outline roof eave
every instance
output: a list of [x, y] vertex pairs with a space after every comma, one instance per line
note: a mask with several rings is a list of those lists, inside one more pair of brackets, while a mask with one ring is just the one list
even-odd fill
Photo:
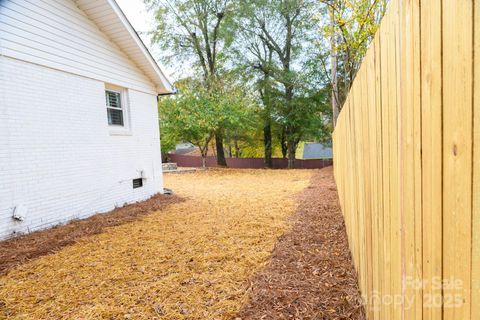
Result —
[[111, 7], [114, 11], [120, 20], [123, 25], [137, 45], [142, 52], [144, 56], [147, 60], [157, 76], [157, 79], [152, 79], [152, 81], [155, 81], [156, 87], [159, 94], [171, 94], [177, 92], [172, 84], [167, 78], [149, 51], [142, 40], [129, 21], [115, 0], [107, 0]]

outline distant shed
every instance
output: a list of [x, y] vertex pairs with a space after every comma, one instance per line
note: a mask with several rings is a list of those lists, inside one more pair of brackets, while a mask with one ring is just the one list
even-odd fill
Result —
[[331, 159], [333, 156], [332, 148], [324, 145], [320, 143], [306, 143], [304, 144], [303, 155], [302, 159]]

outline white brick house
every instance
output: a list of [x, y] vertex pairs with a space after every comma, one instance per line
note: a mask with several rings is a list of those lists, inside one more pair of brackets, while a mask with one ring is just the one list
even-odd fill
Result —
[[82, 218], [96, 213], [109, 211], [115, 207], [145, 199], [163, 190], [157, 105], [157, 95], [171, 93], [173, 89], [114, 0], [0, 0], [0, 239], [65, 222], [73, 218]]

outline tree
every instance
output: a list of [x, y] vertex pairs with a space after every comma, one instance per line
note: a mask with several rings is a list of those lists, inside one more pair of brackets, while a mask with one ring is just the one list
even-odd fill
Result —
[[[385, 12], [388, 0], [319, 0], [327, 7], [323, 16], [319, 17], [319, 21], [323, 24], [322, 28], [324, 37], [331, 39], [329, 48], [323, 51], [328, 51], [331, 58], [330, 73], [326, 69], [326, 63], [323, 64], [325, 68], [325, 74], [331, 74], [330, 80], [331, 90], [331, 101], [333, 113], [332, 121], [335, 124], [340, 110], [353, 83], [354, 79], [364, 57], [369, 45], [377, 30], [380, 22]], [[329, 54], [323, 54], [324, 58]]]
[[[224, 147], [230, 156], [238, 157], [244, 154], [256, 154], [259, 145], [258, 140], [263, 140], [265, 167], [271, 167], [273, 152], [280, 152], [289, 159], [289, 167], [294, 168], [297, 145], [303, 139], [330, 140], [332, 110], [328, 98], [332, 86], [327, 72], [328, 64], [324, 60], [330, 50], [337, 49], [338, 57], [338, 70], [343, 70], [350, 60], [346, 59], [344, 51], [338, 49], [342, 42], [339, 35], [330, 37], [330, 31], [338, 27], [331, 26], [320, 33], [317, 17], [322, 17], [332, 7], [331, 21], [336, 21], [338, 12], [333, 10], [337, 1], [326, 0], [144, 0], [156, 14], [157, 26], [153, 37], [163, 51], [164, 61], [183, 66], [188, 65], [192, 67], [193, 73], [190, 80], [180, 85], [186, 85], [177, 97], [167, 99], [186, 116], [194, 111], [183, 105], [188, 102], [211, 114], [208, 123], [211, 131], [197, 130], [205, 133], [197, 144], [208, 148], [208, 142], [215, 142], [219, 165], [226, 165]], [[346, 82], [341, 71], [330, 70], [338, 79], [339, 88]], [[172, 137], [192, 136], [182, 128], [176, 131], [172, 130]], [[170, 121], [178, 126], [193, 127], [173, 119], [165, 122]], [[328, 37], [336, 41], [329, 44]], [[198, 116], [197, 121], [207, 121]], [[342, 2], [355, 0], [337, 0]], [[164, 138], [169, 136], [162, 132]]]
[[272, 88], [274, 85], [273, 73], [275, 68], [274, 61], [274, 53], [273, 48], [269, 47], [265, 40], [257, 36], [255, 22], [251, 22], [251, 13], [248, 6], [246, 6], [242, 15], [237, 18], [237, 30], [239, 30], [237, 41], [238, 46], [237, 55], [237, 60], [241, 63], [237, 63], [237, 67], [244, 68], [250, 73], [255, 76], [255, 82], [254, 89], [257, 93], [261, 104], [263, 107], [260, 113], [263, 121], [264, 162], [265, 167], [269, 168], [273, 168], [272, 155], [273, 148], [272, 143], [272, 108], [273, 103]]
[[[296, 104], [295, 99], [296, 92], [308, 85], [302, 82], [306, 64], [310, 58], [310, 52], [311, 41], [314, 41], [316, 25], [312, 17], [316, 9], [317, 1], [301, 0], [280, 0], [276, 1], [262, 0], [246, 0], [242, 2], [238, 25], [240, 30], [244, 34], [243, 38], [248, 40], [239, 46], [246, 46], [251, 59], [251, 65], [261, 74], [258, 83], [260, 87], [260, 93], [265, 110], [265, 158], [268, 159], [270, 153], [269, 142], [271, 143], [271, 122], [273, 113], [282, 127], [281, 131], [286, 143], [289, 162], [289, 168], [293, 168], [295, 159], [299, 127], [289, 120], [302, 118], [301, 111]], [[278, 93], [274, 100], [274, 93]]]
[[206, 167], [206, 157], [208, 153], [208, 147], [214, 135], [216, 127], [216, 118], [215, 111], [203, 87], [198, 85], [187, 83], [189, 84], [180, 85], [181, 89], [181, 93], [173, 97], [166, 97], [161, 99], [159, 103], [160, 125], [161, 129], [162, 141], [174, 141], [174, 143], [181, 141], [187, 141], [193, 144], [199, 148], [202, 158], [203, 167]]
[[217, 120], [218, 124], [217, 127], [222, 129], [228, 141], [234, 143], [236, 157], [239, 157], [239, 139], [243, 136], [246, 140], [244, 133], [250, 130], [257, 125], [258, 118], [256, 115], [256, 106], [247, 89], [240, 83], [232, 79], [238, 75], [233, 71], [231, 74], [224, 74], [222, 80], [215, 83], [216, 88], [212, 91], [216, 94], [211, 95], [211, 101], [216, 107]]
[[[213, 91], [216, 87], [215, 83], [218, 79], [218, 75], [225, 58], [225, 52], [231, 43], [233, 35], [230, 29], [230, 22], [235, 11], [235, 0], [144, 0], [151, 10], [155, 11], [157, 26], [154, 35], [154, 41], [159, 44], [163, 52], [170, 53], [165, 56], [167, 62], [174, 63], [195, 61], [193, 66], [201, 76], [203, 80], [203, 84], [207, 89], [207, 93], [215, 95]], [[218, 165], [226, 166], [223, 143], [224, 135], [224, 128], [220, 126], [216, 128], [214, 135], [216, 143]]]
[[337, 34], [335, 30], [335, 15], [334, 10], [330, 7], [330, 15], [332, 30], [330, 38], [331, 46], [331, 82], [332, 90], [331, 94], [332, 114], [332, 119], [333, 127], [335, 127], [340, 110], [339, 108], [338, 93], [338, 74], [337, 67], [338, 69], [337, 56], [337, 47], [336, 49], [337, 41]]
[[162, 141], [176, 142], [183, 141], [188, 141], [199, 148], [203, 161], [203, 165], [205, 168], [209, 145], [220, 127], [229, 130], [242, 130], [251, 124], [247, 119], [251, 119], [252, 105], [248, 97], [244, 95], [241, 89], [230, 84], [221, 85], [217, 81], [215, 90], [210, 92], [204, 87], [202, 83], [191, 79], [186, 79], [176, 84], [179, 89], [179, 94], [172, 97], [162, 98], [159, 103], [159, 107], [161, 131], [163, 137]]

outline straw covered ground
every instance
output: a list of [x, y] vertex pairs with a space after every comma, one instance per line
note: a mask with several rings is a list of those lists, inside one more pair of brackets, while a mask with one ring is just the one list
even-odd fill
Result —
[[81, 238], [74, 243], [55, 252], [16, 266], [0, 277], [0, 318], [28, 319], [229, 319], [236, 316], [242, 306], [249, 301], [249, 278], [265, 266], [279, 236], [288, 231], [289, 225], [288, 219], [297, 209], [294, 195], [307, 188], [312, 171], [230, 170], [210, 170], [187, 174], [166, 176], [166, 187], [172, 189], [186, 201], [170, 204], [165, 208], [125, 224], [106, 227], [100, 233]]

